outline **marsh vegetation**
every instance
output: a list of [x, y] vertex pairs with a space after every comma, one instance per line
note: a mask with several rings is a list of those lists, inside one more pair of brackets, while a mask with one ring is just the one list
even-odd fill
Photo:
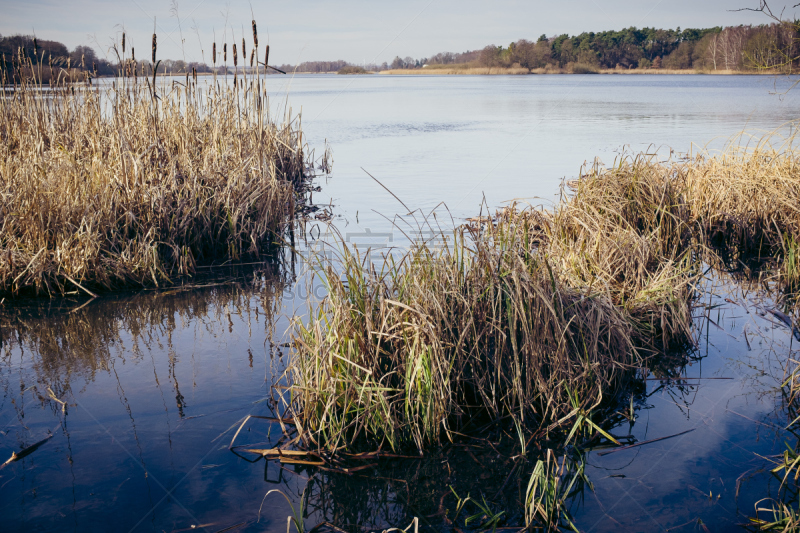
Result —
[[[517, 499], [517, 509], [528, 509], [509, 524], [553, 528], [571, 525], [565, 502], [576, 487], [589, 483], [570, 451], [633, 444], [612, 433], [621, 420], [635, 417], [632, 410], [646, 379], [670, 379], [690, 358], [696, 344], [696, 309], [704, 295], [701, 282], [708, 271], [736, 272], [770, 289], [788, 313], [770, 311], [793, 331], [796, 243], [800, 235], [800, 159], [790, 140], [767, 137], [734, 142], [724, 151], [660, 163], [652, 153], [622, 157], [611, 167], [588, 167], [552, 210], [514, 204], [490, 216], [484, 214], [448, 233], [440, 229], [434, 215], [413, 214], [416, 224], [435, 230], [436, 241], [416, 241], [406, 254], [389, 254], [376, 264], [364, 250], [338, 243], [338, 261], [319, 263], [317, 272], [329, 292], [307, 318], [294, 321], [293, 350], [284, 378], [275, 385], [275, 400], [286, 436], [280, 448], [250, 451], [288, 463], [311, 464], [332, 472], [353, 473], [382, 458], [435, 454], [440, 448], [494, 442], [515, 449], [506, 456], [527, 457], [530, 481]], [[481, 527], [491, 527], [485, 510]]]
[[[111, 83], [99, 85], [84, 72], [82, 83], [72, 83], [73, 73], [20, 55], [14, 63], [22, 73], [23, 66], [32, 77], [15, 77], [0, 98], [0, 248], [0, 291], [6, 295], [34, 294], [56, 296], [79, 290], [88, 293], [128, 286], [158, 286], [195, 273], [197, 266], [263, 256], [279, 247], [304, 200], [313, 173], [313, 154], [304, 143], [299, 117], [291, 117], [289, 110], [280, 122], [270, 115], [269, 100], [261, 75], [234, 75], [232, 85], [200, 80], [188, 71], [180, 81], [162, 78], [128, 77], [130, 68]], [[153, 62], [158, 69], [154, 35]]]

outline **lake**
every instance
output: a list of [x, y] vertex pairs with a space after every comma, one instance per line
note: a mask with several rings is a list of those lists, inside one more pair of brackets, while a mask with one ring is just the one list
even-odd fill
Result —
[[[308, 529], [324, 521], [361, 527], [407, 526], [411, 516], [432, 530], [442, 526], [433, 516], [442, 505], [456, 507], [448, 489], [486, 499], [517, 489], [505, 457], [493, 451], [440, 452], [371, 469], [362, 477], [342, 478], [231, 452], [228, 447], [246, 415], [270, 415], [271, 386], [283, 373], [291, 316], [304, 314], [308, 300], [324, 295], [309, 286], [302, 264], [274, 263], [205, 271], [192, 286], [111, 294], [90, 301], [80, 298], [7, 302], [0, 323], [0, 460], [47, 438], [33, 453], [0, 469], [0, 530], [5, 531], [285, 531], [288, 517], [303, 506]], [[610, 163], [627, 152], [651, 151], [658, 156], [719, 149], [737, 133], [793, 132], [788, 121], [800, 118], [800, 92], [778, 95], [789, 83], [764, 76], [381, 76], [268, 76], [274, 114], [300, 110], [307, 143], [319, 156], [329, 145], [334, 165], [330, 177], [320, 177], [314, 203], [330, 205], [333, 226], [350, 244], [404, 247], [415, 228], [394, 218], [410, 210], [435, 211], [443, 228], [516, 198], [547, 206], [557, 199], [563, 179], [577, 178], [583, 163]], [[734, 530], [754, 514], [754, 503], [777, 489], [776, 480], [760, 472], [769, 466], [762, 457], [783, 451], [785, 417], [776, 388], [797, 348], [790, 332], [760, 311], [772, 304], [756, 289], [719, 276], [707, 278], [706, 303], [715, 306], [712, 322], [697, 314], [697, 349], [674, 372], [684, 380], [651, 380], [635, 401], [636, 421], [614, 430], [642, 441], [680, 435], [611, 454], [587, 453], [585, 473], [593, 484], [573, 499], [572, 513], [581, 531], [689, 531], [704, 525], [710, 531]], [[269, 448], [280, 437], [280, 427], [262, 419], [249, 419], [235, 441]], [[307, 246], [331, 240], [325, 222], [311, 220], [305, 227]]]

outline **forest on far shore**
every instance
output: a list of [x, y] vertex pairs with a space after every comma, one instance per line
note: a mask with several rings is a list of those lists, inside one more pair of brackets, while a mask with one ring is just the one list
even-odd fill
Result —
[[566, 68], [576, 64], [589, 69], [692, 69], [704, 71], [717, 70], [733, 71], [764, 70], [792, 70], [797, 68], [800, 51], [800, 24], [783, 22], [756, 26], [740, 26], [721, 28], [670, 30], [632, 27], [617, 31], [586, 32], [576, 36], [562, 35], [551, 37], [542, 34], [535, 42], [523, 39], [510, 43], [507, 47], [490, 45], [481, 50], [458, 54], [441, 53], [428, 58], [414, 59], [397, 57], [388, 67], [394, 69], [422, 68], [426, 65], [440, 65], [469, 63], [477, 67], [525, 68], [529, 69]]
[[[742, 71], [769, 70], [794, 73], [800, 66], [800, 21], [758, 25], [688, 29], [628, 28], [616, 31], [586, 32], [576, 35], [541, 36], [535, 41], [521, 39], [506, 46], [489, 45], [480, 50], [459, 53], [443, 52], [424, 58], [396, 57], [391, 63], [373, 64], [357, 64], [344, 61], [308, 61], [297, 65], [285, 64], [280, 67], [285, 72], [336, 72], [346, 67], [356, 66], [375, 72], [392, 69], [418, 69], [437, 66], [460, 65], [472, 67], [511, 68], [534, 70], [564, 69], [577, 72], [588, 72], [604, 69], [658, 69], [712, 71]], [[3, 69], [9, 71], [14, 68], [12, 58], [25, 57], [48, 66], [87, 72], [95, 76], [114, 76], [125, 70], [119, 62], [100, 57], [90, 46], [78, 46], [72, 51], [58, 41], [37, 39], [29, 35], [0, 36], [0, 51]], [[190, 73], [231, 72], [232, 64], [209, 66], [203, 63], [178, 60], [162, 60], [159, 72], [178, 74]], [[153, 72], [147, 59], [139, 61], [141, 72]], [[247, 68], [246, 53], [240, 68]]]

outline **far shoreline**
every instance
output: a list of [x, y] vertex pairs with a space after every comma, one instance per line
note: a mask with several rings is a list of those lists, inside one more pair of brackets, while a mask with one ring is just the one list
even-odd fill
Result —
[[503, 68], [474, 67], [470, 68], [431, 68], [409, 69], [393, 69], [377, 72], [381, 75], [510, 75], [563, 75], [586, 74], [611, 75], [713, 75], [718, 76], [737, 75], [768, 76], [793, 75], [798, 73], [792, 73], [769, 71], [708, 70], [684, 69], [607, 69], [585, 70], [574, 72], [564, 69], [536, 69], [530, 70], [523, 68]]

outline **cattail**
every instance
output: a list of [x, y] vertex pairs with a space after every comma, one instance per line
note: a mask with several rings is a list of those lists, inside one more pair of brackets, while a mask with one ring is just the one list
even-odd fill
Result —
[[268, 65], [269, 59], [270, 46], [266, 44], [265, 57], [264, 63], [266, 71], [266, 69]]
[[85, 70], [85, 57], [83, 53], [81, 56], [81, 68]]
[[96, 62], [93, 61], [92, 66], [92, 70], [96, 76], [97, 73], [97, 69]]
[[254, 63], [255, 53], [255, 49], [251, 50], [250, 59], [250, 66], [253, 67]]
[[246, 50], [245, 45], [246, 47], [245, 42], [244, 36], [242, 39], [242, 58], [244, 62], [247, 58]]
[[238, 59], [237, 48], [236, 43], [233, 43], [233, 59], [235, 68], [237, 65], [238, 67]]
[[67, 69], [68, 71], [71, 67], [71, 57], [68, 57], [67, 60]]
[[197, 71], [195, 67], [192, 67], [192, 74], [195, 85], [197, 82]]
[[252, 23], [252, 29], [253, 33], [254, 47], [258, 48], [258, 39], [256, 22], [253, 18]]
[[223, 59], [226, 64], [227, 62], [227, 43], [224, 43], [223, 46]]
[[216, 65], [216, 58], [217, 54], [216, 49], [216, 42], [214, 42], [212, 46], [212, 64]]
[[125, 53], [126, 43], [126, 36], [125, 32], [123, 32], [122, 37], [122, 50], [123, 54]]
[[155, 33], [154, 33], [152, 37], [152, 62], [155, 68], [156, 61], [157, 43], [157, 37]]

